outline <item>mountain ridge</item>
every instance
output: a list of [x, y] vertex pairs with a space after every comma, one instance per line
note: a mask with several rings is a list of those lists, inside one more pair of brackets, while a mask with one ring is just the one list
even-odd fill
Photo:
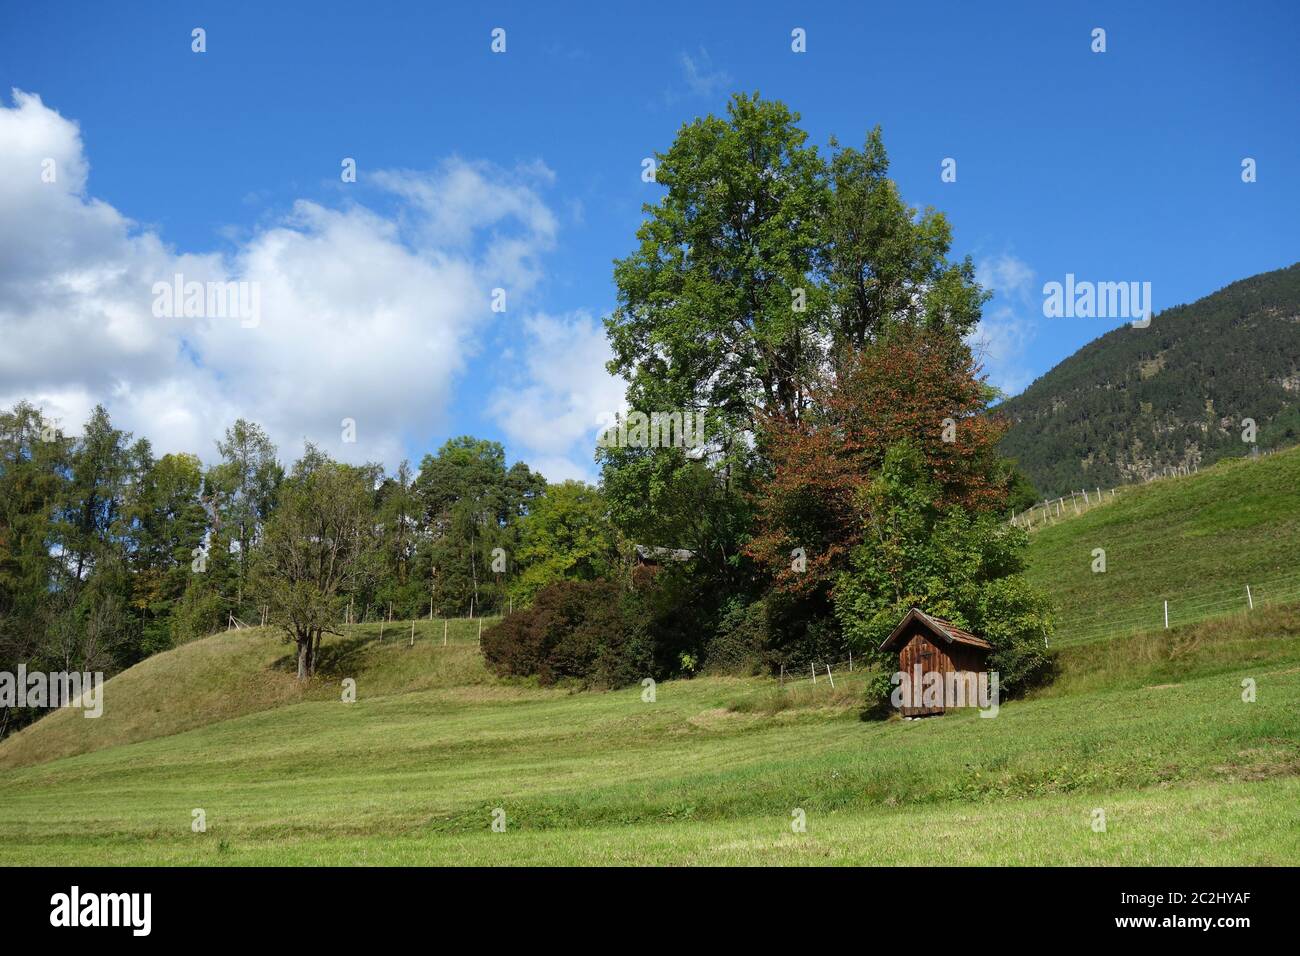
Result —
[[1041, 495], [1057, 496], [1081, 487], [1106, 487], [1142, 481], [1178, 466], [1195, 467], [1300, 441], [1300, 261], [1290, 266], [1242, 279], [1192, 303], [1173, 307], [1156, 314], [1147, 328], [1121, 326], [1093, 340], [1032, 383], [1024, 392], [996, 406], [1013, 424], [999, 446], [1004, 455], [1017, 459]]

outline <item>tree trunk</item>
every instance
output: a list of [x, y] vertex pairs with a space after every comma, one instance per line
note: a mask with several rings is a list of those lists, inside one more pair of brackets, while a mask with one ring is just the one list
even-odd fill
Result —
[[318, 628], [315, 631], [314, 642], [309, 662], [309, 673], [314, 675], [316, 668], [319, 655], [322, 629]]
[[310, 630], [305, 637], [299, 635], [297, 641], [298, 660], [297, 669], [297, 680], [303, 681], [307, 679], [310, 673], [311, 635]]

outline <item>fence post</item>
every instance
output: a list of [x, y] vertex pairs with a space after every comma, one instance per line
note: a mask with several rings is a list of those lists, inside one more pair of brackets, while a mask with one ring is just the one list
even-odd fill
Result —
[[1168, 629], [1169, 625], [1168, 616], [1168, 602], [1166, 599], [1164, 602], [1164, 628]]
[[409, 646], [413, 647], [414, 642], [415, 626], [415, 620], [413, 617], [411, 623], [410, 642]]
[[812, 674], [812, 682], [816, 685], [816, 677], [815, 664], [810, 663], [810, 667]]
[[1250, 587], [1247, 583], [1246, 590], [1248, 601], [1249, 609], [1253, 611], [1253, 599]]
[[826, 666], [828, 678], [831, 688], [834, 689], [833, 677], [831, 671], [830, 665], [828, 663]]
[[447, 646], [448, 642], [448, 619], [444, 619], [444, 646]]
[[851, 673], [853, 670], [853, 659], [851, 651], [849, 653], [849, 669]]

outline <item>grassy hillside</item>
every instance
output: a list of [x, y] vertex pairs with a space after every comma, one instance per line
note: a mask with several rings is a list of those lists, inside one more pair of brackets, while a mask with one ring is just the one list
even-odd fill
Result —
[[1300, 442], [1300, 268], [1300, 264], [1241, 280], [1197, 302], [1160, 311], [1145, 330], [1123, 325], [1089, 343], [1000, 407], [1015, 423], [1002, 442], [1003, 452], [1019, 460], [1041, 494], [1055, 497], [1078, 489], [1140, 481], [1175, 465], [1209, 464], [1226, 456], [1244, 455], [1241, 420], [1251, 418], [1258, 424], [1260, 448], [1275, 448]]
[[[58, 710], [0, 743], [0, 769], [173, 734], [219, 721], [307, 700], [338, 700], [343, 678], [358, 679], [358, 694], [391, 694], [437, 687], [470, 687], [492, 683], [475, 648], [479, 620], [454, 619], [447, 621], [448, 648], [443, 649], [444, 621], [414, 621], [415, 640], [411, 645], [411, 621], [385, 625], [382, 643], [379, 624], [344, 627], [344, 639], [330, 638], [323, 646], [317, 681], [304, 687], [295, 679], [293, 648], [275, 628], [255, 628], [225, 632], [159, 654], [109, 680], [104, 687], [105, 713], [98, 719], [86, 719], [79, 710]], [[487, 618], [482, 625], [488, 627], [498, 619]]]
[[[1029, 578], [1053, 598], [1061, 612], [1056, 641], [1063, 644], [1093, 639], [1129, 630], [1163, 626], [1163, 601], [1168, 600], [1172, 625], [1247, 608], [1247, 584], [1257, 605], [1300, 599], [1300, 569], [1295, 545], [1300, 539], [1300, 448], [1252, 460], [1230, 460], [1186, 477], [1169, 478], [1120, 490], [1113, 501], [1031, 532]], [[1093, 549], [1105, 549], [1106, 573], [1093, 573]]]
[[[0, 863], [645, 863], [1281, 863], [1295, 859], [1300, 843], [1300, 613], [1274, 608], [1252, 617], [1063, 652], [1064, 679], [1037, 699], [1006, 704], [995, 720], [964, 712], [929, 721], [864, 723], [857, 716], [862, 673], [780, 687], [766, 679], [711, 678], [661, 684], [654, 703], [642, 702], [640, 689], [570, 694], [495, 683], [476, 669], [471, 647], [369, 645], [355, 656], [359, 700], [342, 704], [330, 679], [321, 679], [302, 699], [176, 733], [17, 768], [10, 751], [38, 743], [44, 722], [0, 748]], [[381, 691], [380, 674], [403, 674], [420, 653], [431, 666], [464, 667], [459, 684], [403, 692], [405, 677]], [[195, 701], [154, 699], [158, 719], [179, 723], [173, 709], [196, 713]], [[1258, 682], [1258, 702], [1240, 700], [1242, 677]], [[796, 807], [807, 816], [807, 833], [795, 834], [788, 825]], [[207, 833], [190, 831], [194, 808], [206, 811]], [[1108, 831], [1093, 833], [1090, 814], [1104, 807]], [[489, 829], [494, 809], [506, 811], [506, 833]], [[130, 700], [109, 697], [103, 723]]]

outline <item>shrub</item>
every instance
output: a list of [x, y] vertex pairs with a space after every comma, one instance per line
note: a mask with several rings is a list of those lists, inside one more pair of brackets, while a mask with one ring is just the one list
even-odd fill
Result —
[[605, 580], [588, 582], [558, 581], [541, 588], [530, 607], [512, 614], [484, 632], [482, 644], [485, 661], [494, 672], [506, 676], [535, 676], [546, 686], [571, 678], [587, 685], [615, 687], [635, 683], [652, 672], [654, 664], [649, 632], [637, 615], [638, 597]]
[[1018, 695], [1052, 680], [1056, 674], [1056, 659], [1046, 648], [1046, 638], [1051, 634], [1051, 608], [1047, 599], [1032, 589], [1023, 578], [1016, 576], [989, 582], [981, 596], [974, 626], [996, 648], [989, 656], [989, 668], [999, 673], [1001, 686], [1006, 694]]
[[756, 673], [760, 668], [764, 650], [768, 642], [767, 609], [764, 601], [748, 603], [739, 598], [733, 598], [724, 606], [714, 635], [705, 645], [703, 657], [705, 671], [711, 673]]

